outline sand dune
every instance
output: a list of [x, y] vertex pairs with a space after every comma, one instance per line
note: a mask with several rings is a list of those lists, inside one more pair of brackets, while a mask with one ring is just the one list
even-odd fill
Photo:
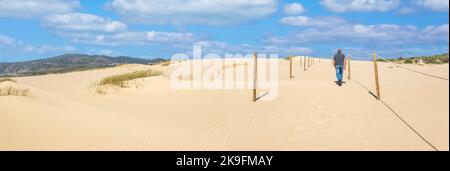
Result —
[[[0, 96], [0, 150], [434, 150], [381, 102], [376, 100], [369, 92], [374, 90], [373, 66], [371, 62], [355, 61], [351, 63], [353, 80], [347, 80], [343, 87], [336, 86], [333, 68], [329, 60], [322, 60], [307, 71], [299, 67], [298, 61], [294, 60], [294, 78], [289, 80], [289, 61], [279, 60], [279, 95], [276, 100], [251, 102], [252, 90], [172, 90], [168, 76], [170, 72], [169, 67], [140, 65], [128, 65], [112, 68], [62, 74], [16, 78], [18, 85], [28, 88], [30, 92], [29, 97]], [[449, 150], [449, 82], [414, 73], [387, 63], [380, 63], [381, 96], [384, 101], [429, 142], [440, 150]], [[99, 95], [89, 90], [89, 85], [106, 76], [150, 68], [166, 72], [161, 76], [145, 78], [136, 82], [140, 86], [114, 90], [106, 95]], [[414, 69], [448, 78], [448, 64], [435, 66], [407, 66]]]

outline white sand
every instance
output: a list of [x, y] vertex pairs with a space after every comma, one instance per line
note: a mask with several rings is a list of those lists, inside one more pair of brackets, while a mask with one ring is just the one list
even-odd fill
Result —
[[[348, 81], [343, 87], [339, 87], [334, 83], [335, 77], [330, 61], [323, 60], [306, 72], [300, 69], [298, 61], [294, 60], [294, 79], [289, 79], [289, 61], [280, 60], [279, 87], [279, 97], [273, 101], [259, 101], [254, 104], [251, 100], [251, 90], [172, 90], [168, 79], [169, 67], [133, 65], [97, 70], [40, 76], [16, 78], [19, 86], [26, 87], [30, 90], [30, 97], [0, 97], [0, 150], [434, 150], [426, 143], [385, 106], [374, 98], [366, 89], [353, 81]], [[380, 63], [381, 96], [399, 115], [439, 150], [449, 150], [449, 82], [429, 77]], [[146, 68], [155, 68], [167, 73], [163, 76], [153, 77], [138, 81], [140, 88], [131, 87], [110, 92], [104, 96], [93, 93], [87, 87], [93, 82], [107, 76]], [[352, 62], [352, 77], [370, 90], [374, 92], [373, 64], [369, 62]], [[448, 64], [437, 66], [409, 66], [414, 69], [448, 78]]]

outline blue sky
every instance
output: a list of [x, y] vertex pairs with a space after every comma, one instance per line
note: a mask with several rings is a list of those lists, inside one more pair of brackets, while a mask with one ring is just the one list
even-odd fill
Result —
[[385, 57], [414, 56], [447, 53], [449, 45], [449, 25], [448, 0], [296, 0], [218, 0], [212, 1], [202, 0], [42, 0], [0, 0], [0, 62], [22, 61], [49, 57], [69, 53], [101, 54], [115, 56], [123, 55], [146, 58], [168, 58], [177, 53], [190, 53], [193, 45], [201, 45], [204, 53], [217, 53], [221, 55], [228, 53], [275, 53], [281, 56], [292, 55], [305, 55], [330, 57], [337, 48], [342, 48], [344, 52], [360, 59], [368, 58], [369, 54], [375, 51]]

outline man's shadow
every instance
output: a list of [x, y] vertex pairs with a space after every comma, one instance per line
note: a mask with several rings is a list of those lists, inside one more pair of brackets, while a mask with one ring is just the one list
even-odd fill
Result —
[[[338, 85], [339, 87], [339, 85], [338, 81], [334, 81], [336, 85]], [[345, 84], [347, 83], [344, 81], [341, 82], [343, 86]]]

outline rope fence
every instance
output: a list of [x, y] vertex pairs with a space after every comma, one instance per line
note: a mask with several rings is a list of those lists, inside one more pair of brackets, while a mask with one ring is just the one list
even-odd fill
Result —
[[[372, 57], [374, 65], [374, 72], [375, 82], [376, 94], [375, 94], [371, 93], [371, 91], [371, 90], [362, 84], [357, 80], [351, 77], [350, 59], [350, 55], [347, 60], [348, 68], [347, 75], [349, 80], [351, 80], [357, 84], [358, 85], [369, 91], [371, 94], [385, 106], [398, 118], [412, 131], [421, 139], [433, 149], [436, 151], [439, 151], [435, 146], [420, 133], [410, 124], [397, 112], [388, 104], [382, 99], [381, 100], [380, 91], [379, 79], [378, 70], [378, 60], [376, 59], [383, 59], [383, 60], [391, 63], [397, 65], [401, 65], [396, 63], [391, 62], [380, 56], [375, 53], [374, 53]], [[433, 76], [431, 77], [442, 79], [442, 78], [428, 74], [425, 75], [429, 76]], [[418, 73], [423, 74], [422, 72], [418, 72], [414, 70], [410, 70]], [[406, 67], [400, 66], [401, 67], [402, 67], [406, 69]]]
[[[368, 88], [362, 84], [356, 79], [352, 76], [351, 59], [350, 54], [345, 61], [347, 65], [347, 78], [367, 90], [379, 101], [397, 117], [404, 124], [422, 140], [432, 148], [436, 151], [440, 151], [437, 148], [409, 123], [397, 112], [388, 104], [381, 98], [381, 91], [379, 73], [378, 63], [380, 59], [412, 72], [424, 75], [443, 80], [447, 80], [449, 79], [425, 73], [418, 71], [412, 69], [390, 61], [374, 53], [372, 56], [374, 70], [375, 94]], [[291, 56], [288, 58], [289, 62], [289, 79], [294, 78], [293, 69], [294, 65], [292, 60], [295, 58], [299, 59], [299, 65], [305, 71], [309, 70], [316, 62], [320, 63], [320, 58], [316, 58], [307, 56]], [[254, 62], [254, 69], [253, 76], [254, 80], [253, 87], [253, 92], [252, 101], [255, 102], [258, 100], [257, 93], [257, 89], [258, 81], [257, 83], [258, 71], [258, 57], [255, 52], [253, 56]]]
[[[375, 90], [376, 92], [372, 94], [371, 90], [359, 82], [359, 81], [352, 77], [351, 72], [352, 74], [351, 65], [351, 58], [350, 54], [345, 61], [347, 65], [347, 78], [367, 90], [379, 101], [385, 106], [413, 132], [421, 139], [433, 149], [436, 151], [439, 151], [435, 146], [420, 133], [397, 112], [388, 104], [381, 98], [381, 92], [378, 63], [379, 59], [383, 59], [383, 60], [400, 67], [416, 73], [424, 75], [443, 80], [448, 80], [448, 78], [444, 78], [429, 74], [414, 70], [410, 68], [402, 66], [399, 64], [390, 61], [374, 53], [372, 56], [374, 71]], [[292, 56], [288, 56], [289, 64], [289, 79], [294, 78], [293, 69], [293, 59], [298, 58], [300, 63], [299, 66], [305, 71], [309, 70], [316, 62], [320, 63], [320, 58], [316, 58], [307, 56], [298, 56], [294, 57]], [[255, 52], [253, 56], [254, 62], [254, 67], [253, 77], [254, 77], [252, 101], [255, 102], [258, 100], [257, 94], [257, 88], [258, 82], [257, 78], [258, 74], [258, 58]]]
[[447, 78], [441, 77], [426, 73], [415, 70], [405, 66], [398, 63], [393, 62], [378, 55], [379, 58], [383, 60], [383, 62], [387, 62], [392, 64], [400, 68], [406, 69], [406, 70], [410, 71], [423, 75], [439, 79], [447, 81], [449, 81], [449, 78]]
[[307, 56], [290, 56], [287, 58], [289, 61], [289, 78], [291, 79], [295, 78], [293, 71], [294, 64], [294, 59], [297, 58], [299, 59], [299, 65], [301, 69], [303, 66], [303, 70], [306, 71], [310, 68], [317, 62], [314, 61], [318, 61], [320, 64], [320, 58], [311, 57]]

